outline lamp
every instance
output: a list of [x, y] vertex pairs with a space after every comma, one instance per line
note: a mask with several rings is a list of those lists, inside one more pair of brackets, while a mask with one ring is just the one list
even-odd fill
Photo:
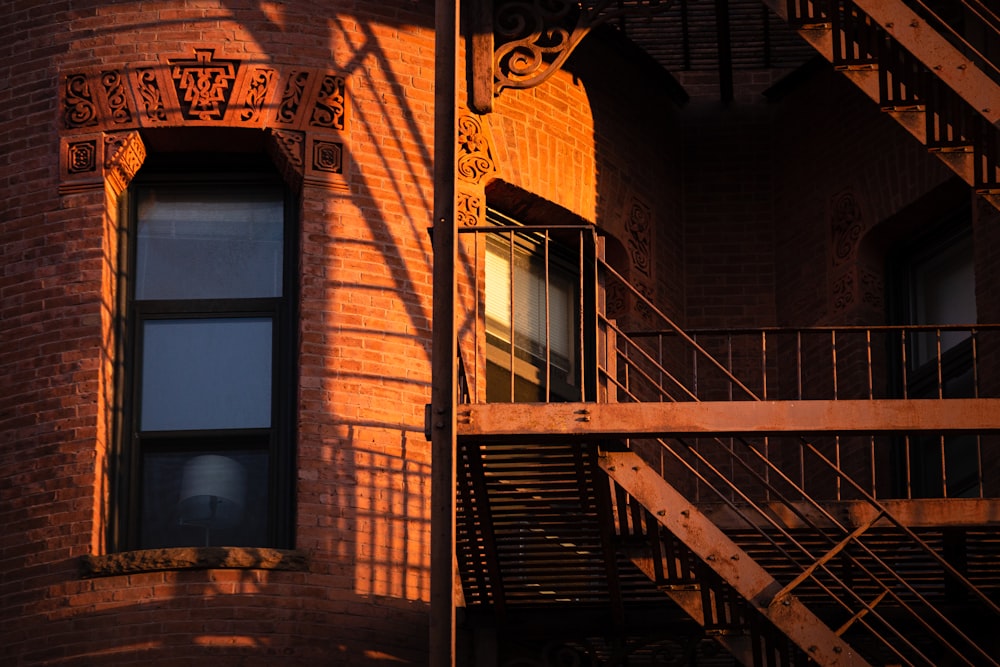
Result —
[[240, 463], [229, 457], [217, 455], [201, 455], [193, 458], [184, 465], [181, 481], [179, 506], [180, 524], [205, 528], [206, 547], [210, 545], [210, 534], [212, 529], [228, 528], [238, 525], [242, 520], [246, 495], [246, 471]]

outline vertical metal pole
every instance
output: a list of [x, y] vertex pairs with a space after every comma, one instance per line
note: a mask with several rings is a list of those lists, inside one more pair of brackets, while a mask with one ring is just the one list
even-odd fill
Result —
[[457, 87], [459, 0], [435, 0], [435, 82], [433, 254], [432, 392], [430, 421], [432, 453], [430, 611], [429, 663], [430, 667], [454, 667], [456, 642], [454, 551], [456, 528], [455, 490], [456, 482], [456, 430], [457, 380], [456, 376], [457, 340], [455, 311], [456, 297], [457, 232], [454, 206], [456, 190], [455, 161], [457, 129]]

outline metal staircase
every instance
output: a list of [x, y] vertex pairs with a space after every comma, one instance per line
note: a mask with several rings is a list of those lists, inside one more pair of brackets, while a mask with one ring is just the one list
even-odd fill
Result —
[[[995, 398], [912, 400], [890, 398], [874, 377], [891, 364], [883, 355], [902, 354], [914, 340], [937, 340], [940, 365], [942, 328], [733, 331], [700, 339], [683, 331], [608, 266], [594, 259], [593, 272], [659, 320], [653, 331], [629, 334], [599, 311], [580, 339], [601, 341], [590, 358], [580, 358], [580, 378], [589, 377], [591, 402], [479, 403], [478, 374], [473, 372], [459, 416], [457, 557], [469, 619], [514, 633], [520, 642], [536, 631], [552, 639], [557, 618], [575, 657], [596, 664], [644, 664], [630, 638], [659, 628], [715, 641], [743, 665], [999, 665], [1000, 589], [998, 505], [980, 467], [974, 498], [948, 498], [947, 484], [932, 498], [918, 498], [910, 491], [909, 468], [885, 458], [885, 451], [909, 451], [909, 440], [934, 436], [943, 455], [952, 442], [940, 431], [976, 433], [979, 464], [996, 456], [997, 441], [981, 435], [1000, 431]], [[989, 356], [1000, 330], [979, 324], [971, 331], [974, 369]], [[921, 415], [908, 429], [896, 421], [904, 406]], [[618, 640], [602, 653], [593, 647], [595, 632]], [[463, 231], [511, 236], [510, 230], [470, 229]], [[727, 664], [707, 658], [690, 664]]]
[[995, 207], [1000, 208], [1000, 69], [1000, 14], [981, 0], [965, 0], [945, 3], [932, 0], [764, 0], [765, 4], [786, 21], [821, 54]]

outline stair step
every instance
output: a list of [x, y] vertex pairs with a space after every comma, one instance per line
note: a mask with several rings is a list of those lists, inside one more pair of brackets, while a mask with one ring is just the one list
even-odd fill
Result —
[[[881, 0], [859, 0], [855, 3], [859, 9], [882, 27], [896, 44], [914, 56], [990, 123], [1000, 123], [1000, 86], [946, 41], [943, 36], [931, 29], [909, 8], [899, 2], [885, 2]], [[831, 63], [835, 60], [832, 24], [821, 20], [804, 23], [789, 20], [789, 5], [783, 0], [762, 0], [765, 4], [781, 18], [795, 27], [801, 36], [819, 53]], [[836, 65], [838, 69], [874, 101], [881, 103], [878, 64], [856, 65]], [[968, 152], [945, 150], [931, 146], [932, 152], [944, 161], [949, 168], [971, 186], [977, 183], [974, 160]], [[927, 146], [927, 132], [922, 114], [918, 109], [893, 109], [887, 111], [915, 138]], [[1000, 200], [991, 193], [985, 197], [993, 207], [1000, 209]]]

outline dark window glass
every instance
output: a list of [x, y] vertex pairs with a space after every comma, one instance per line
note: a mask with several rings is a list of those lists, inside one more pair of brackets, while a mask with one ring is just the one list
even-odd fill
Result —
[[137, 211], [136, 298], [140, 300], [276, 297], [282, 294], [283, 238], [283, 200], [279, 189], [220, 188], [207, 191], [166, 188], [140, 191]]
[[198, 318], [194, 319], [158, 319], [144, 321], [142, 333], [142, 373], [140, 422], [142, 431], [244, 428], [267, 428], [271, 422], [272, 351], [273, 323], [270, 318]]
[[229, 545], [234, 546], [258, 546], [267, 543], [268, 487], [268, 453], [264, 450], [221, 449], [215, 450], [145, 453], [142, 463], [142, 517], [140, 523], [143, 543], [160, 547]]
[[118, 548], [150, 548], [188, 546], [290, 546], [291, 406], [283, 397], [291, 394], [294, 330], [292, 301], [287, 291], [290, 258], [287, 205], [283, 188], [259, 177], [227, 177], [227, 181], [215, 183], [210, 175], [197, 182], [180, 183], [153, 175], [137, 181], [131, 190], [129, 268], [126, 278], [132, 294], [126, 307], [130, 346], [127, 357], [124, 450], [122, 530]]

